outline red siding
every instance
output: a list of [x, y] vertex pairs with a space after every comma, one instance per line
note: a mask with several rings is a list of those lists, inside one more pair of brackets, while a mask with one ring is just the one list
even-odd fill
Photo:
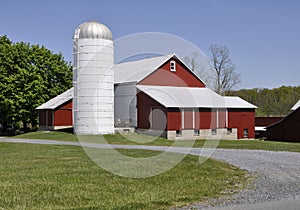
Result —
[[[165, 108], [160, 104], [144, 93], [140, 92], [137, 96], [137, 110], [138, 128], [147, 129], [161, 130], [165, 130], [166, 129], [167, 117], [167, 113]], [[151, 112], [152, 110], [152, 114], [150, 114]]]
[[184, 129], [194, 129], [193, 124], [193, 110], [191, 109], [184, 109]]
[[50, 126], [53, 126], [53, 121], [54, 123], [53, 116], [53, 110], [47, 110], [48, 112], [47, 111], [48, 119], [48, 124], [46, 125]]
[[205, 87], [204, 83], [194, 75], [183, 65], [180, 61], [176, 60], [176, 72], [171, 72], [170, 69], [170, 61], [174, 60], [175, 59], [171, 59], [154, 72], [139, 83], [139, 85], [148, 85], [167, 86], [188, 87], [201, 87], [199, 88]]
[[[215, 116], [215, 113], [211, 113], [211, 109], [194, 109], [195, 115], [195, 117], [193, 118], [193, 110], [191, 109], [184, 109], [184, 123], [185, 125], [184, 129], [207, 129], [216, 128], [216, 120], [212, 120], [212, 116], [216, 117]], [[180, 130], [182, 129], [182, 125], [181, 121], [182, 113], [181, 113], [179, 108], [171, 108], [173, 109], [168, 109], [168, 130]], [[193, 120], [194, 119], [194, 123], [195, 127], [193, 127]]]
[[210, 129], [214, 126], [211, 125], [215, 125], [212, 122], [212, 114], [211, 109], [199, 109], [200, 119], [200, 129]]
[[179, 108], [174, 108], [170, 109], [169, 107], [167, 114], [167, 118], [168, 120], [167, 129], [170, 130], [179, 130], [183, 129], [181, 127], [181, 113]]
[[40, 110], [38, 111], [39, 115], [39, 125], [46, 126], [52, 126], [53, 119], [52, 121], [53, 115], [53, 110]]
[[300, 131], [299, 133], [300, 127], [300, 108], [299, 108], [293, 112], [279, 122], [267, 128], [267, 139], [272, 140], [283, 141], [300, 142]]
[[255, 126], [269, 126], [277, 122], [278, 122], [284, 118], [282, 117], [255, 117]]
[[41, 125], [45, 126], [46, 124], [46, 110], [40, 110], [38, 111], [39, 117], [39, 125]]
[[68, 102], [64, 104], [54, 111], [54, 126], [68, 126], [73, 124], [72, 119], [72, 101], [68, 101]]
[[284, 139], [284, 124], [285, 123], [281, 122], [279, 123], [278, 123], [272, 126], [267, 128], [267, 138], [268, 140], [272, 140], [283, 141]]
[[226, 128], [226, 109], [219, 109], [218, 112], [218, 128]]
[[238, 139], [244, 138], [244, 129], [247, 128], [248, 130], [248, 138], [254, 138], [255, 136], [255, 124], [254, 119], [255, 111], [252, 109], [228, 109], [228, 127], [231, 128], [237, 128], [238, 135], [237, 136]]
[[72, 118], [72, 100], [69, 100], [69, 101], [58, 107], [57, 109], [53, 110], [39, 110], [39, 125], [46, 126], [71, 126], [73, 125]]
[[72, 102], [71, 100], [67, 102], [59, 107], [54, 112], [54, 126], [71, 126], [72, 124]]
[[193, 110], [196, 111], [194, 113], [195, 117], [194, 121], [195, 119], [195, 129], [200, 129], [200, 113], [198, 108]]

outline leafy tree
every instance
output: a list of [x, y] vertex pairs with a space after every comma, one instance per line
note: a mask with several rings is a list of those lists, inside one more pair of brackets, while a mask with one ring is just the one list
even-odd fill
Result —
[[36, 45], [32, 45], [23, 42], [13, 43], [5, 36], [0, 37], [0, 122], [5, 130], [8, 125], [13, 125], [21, 121], [23, 122], [24, 130], [28, 129], [26, 124], [30, 123], [33, 127], [37, 125], [37, 113], [35, 108], [50, 99], [66, 90], [72, 86], [72, 68], [70, 63], [66, 62], [61, 54], [56, 54], [47, 49], [43, 46]]
[[286, 86], [281, 87], [272, 89], [256, 89], [258, 88], [248, 90], [242, 89], [243, 90], [233, 91], [229, 92], [228, 95], [236, 95], [258, 106], [258, 108], [256, 111], [256, 116], [285, 116], [290, 113], [291, 109], [294, 105], [300, 98], [300, 86], [296, 87]]
[[2, 129], [6, 130], [8, 124], [12, 122], [15, 118], [14, 113], [15, 108], [14, 103], [11, 97], [12, 93], [13, 87], [10, 77], [11, 72], [7, 70], [9, 69], [13, 69], [14, 67], [14, 50], [12, 46], [12, 42], [5, 36], [1, 37], [0, 38], [0, 123], [2, 127]]

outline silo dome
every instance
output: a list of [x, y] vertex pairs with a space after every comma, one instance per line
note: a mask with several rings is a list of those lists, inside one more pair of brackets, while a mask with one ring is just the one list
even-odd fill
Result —
[[112, 67], [114, 64], [114, 45], [111, 31], [104, 25], [96, 21], [90, 21], [82, 24], [77, 27], [74, 33], [73, 42], [73, 53], [74, 57], [73, 68], [73, 89], [74, 93], [73, 102], [73, 117], [74, 131], [76, 135], [105, 134], [114, 134], [114, 72]]
[[108, 27], [96, 21], [88, 21], [78, 26], [75, 31], [74, 36], [73, 38], [86, 39], [91, 39], [95, 38], [102, 39], [112, 40], [112, 34]]

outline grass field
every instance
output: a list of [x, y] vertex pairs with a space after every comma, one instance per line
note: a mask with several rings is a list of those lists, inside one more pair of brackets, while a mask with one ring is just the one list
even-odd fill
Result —
[[[244, 149], [257, 149], [262, 150], [283, 151], [287, 151], [300, 152], [300, 143], [278, 142], [272, 141], [250, 140], [223, 140], [218, 143], [218, 148]], [[174, 144], [174, 141], [170, 141], [162, 138], [158, 138], [152, 142], [152, 137], [136, 134], [128, 134], [124, 136], [120, 134], [114, 135], [104, 135], [106, 141], [111, 144], [136, 144], [149, 145], [166, 146], [170, 146]], [[42, 139], [66, 141], [78, 141], [77, 136], [71, 133], [67, 132], [54, 131], [48, 132], [39, 131], [37, 132], [28, 133], [15, 136], [13, 137], [16, 138]], [[193, 147], [203, 147], [205, 143], [205, 140], [196, 140]], [[91, 142], [97, 142], [98, 136], [89, 136]], [[209, 148], [209, 143], [204, 146]], [[132, 139], [133, 141], [127, 140]], [[183, 141], [188, 141], [187, 139]]]
[[[249, 183], [248, 174], [244, 171], [224, 163], [210, 160], [200, 164], [199, 157], [188, 156], [174, 168], [167, 172], [150, 178], [140, 179], [124, 178], [110, 173], [100, 168], [89, 159], [83, 151], [81, 147], [8, 143], [0, 143], [0, 209], [115, 209], [169, 209], [170, 207], [186, 205], [192, 202], [199, 202], [234, 192]], [[135, 157], [145, 157], [154, 155], [158, 152], [137, 150], [123, 150], [122, 153]]]

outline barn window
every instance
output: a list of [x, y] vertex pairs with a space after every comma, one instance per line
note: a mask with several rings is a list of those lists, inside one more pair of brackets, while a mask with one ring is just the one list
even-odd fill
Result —
[[195, 129], [194, 132], [194, 136], [199, 136], [200, 134], [200, 130], [199, 129]]
[[248, 138], [248, 128], [244, 128], [244, 132], [243, 135], [244, 133], [244, 138]]
[[227, 128], [227, 134], [231, 134], [232, 132], [232, 128]]
[[182, 135], [182, 130], [176, 130], [176, 137], [181, 137]]
[[217, 135], [217, 129], [212, 129], [211, 132], [212, 135]]
[[170, 71], [175, 72], [176, 72], [176, 62], [174, 61], [170, 61]]

